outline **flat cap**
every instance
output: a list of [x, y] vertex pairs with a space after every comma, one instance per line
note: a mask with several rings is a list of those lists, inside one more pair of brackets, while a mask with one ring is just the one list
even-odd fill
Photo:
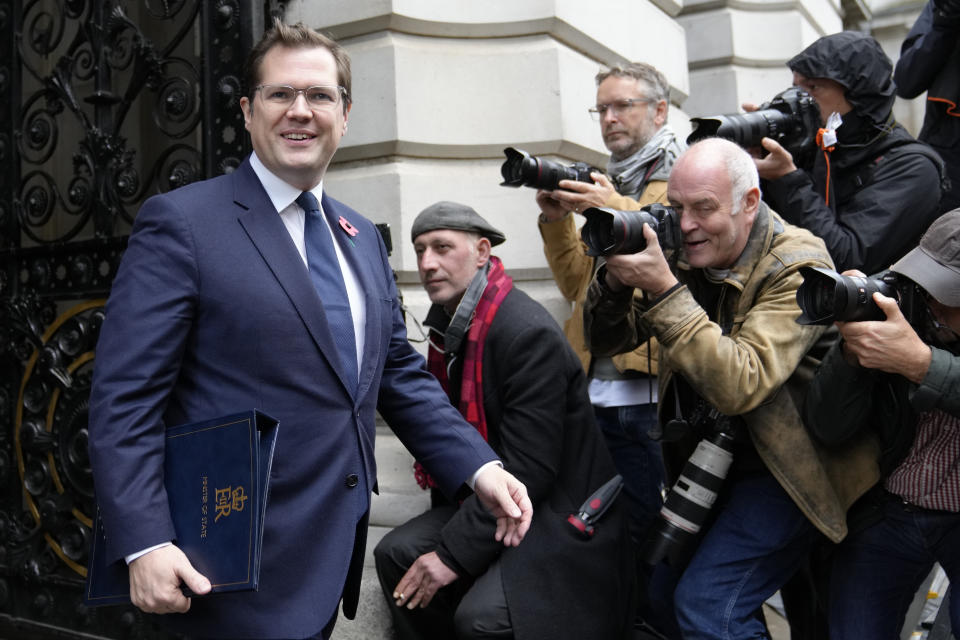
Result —
[[441, 229], [457, 230], [476, 233], [488, 239], [493, 247], [502, 243], [506, 240], [503, 233], [492, 226], [472, 208], [466, 205], [449, 201], [441, 201], [429, 206], [419, 213], [413, 223], [411, 231], [411, 241], [415, 241], [418, 236], [424, 233]]

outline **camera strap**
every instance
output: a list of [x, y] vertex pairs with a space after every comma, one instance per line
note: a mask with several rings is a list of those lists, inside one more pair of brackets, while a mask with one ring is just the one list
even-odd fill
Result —
[[460, 347], [469, 328], [475, 309], [487, 285], [487, 268], [481, 268], [475, 275], [466, 289], [444, 334], [444, 352], [451, 361], [459, 353]]

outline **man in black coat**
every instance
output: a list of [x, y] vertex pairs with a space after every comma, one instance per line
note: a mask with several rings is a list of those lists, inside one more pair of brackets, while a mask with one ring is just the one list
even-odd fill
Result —
[[764, 198], [787, 222], [806, 228], [823, 239], [838, 270], [857, 269], [869, 274], [885, 269], [918, 243], [919, 237], [937, 216], [941, 192], [942, 160], [927, 146], [917, 142], [894, 118], [892, 108], [895, 99], [891, 62], [871, 35], [848, 31], [821, 37], [787, 63], [794, 76], [793, 84], [807, 91], [818, 104], [822, 122], [813, 167], [797, 167], [791, 154], [774, 140], [765, 137], [762, 143], [768, 154], [756, 162], [761, 179]]
[[944, 160], [951, 187], [944, 195], [939, 211], [945, 212], [960, 207], [960, 0], [929, 0], [901, 46], [901, 53], [894, 72], [897, 94], [903, 98], [912, 99], [926, 91], [926, 112], [918, 139], [930, 145]]
[[[590, 539], [581, 535], [566, 519], [616, 473], [592, 414], [584, 371], [557, 324], [543, 307], [515, 287], [490, 248], [506, 238], [468, 206], [441, 201], [424, 210], [414, 222], [412, 233], [421, 281], [433, 304], [424, 323], [430, 328], [429, 370], [440, 379], [454, 405], [487, 439], [507, 469], [525, 483], [538, 512], [522, 546], [505, 551], [488, 535], [495, 523], [472, 496], [458, 504], [433, 502], [435, 507], [389, 533], [375, 549], [377, 571], [400, 638], [497, 638], [538, 639], [621, 638], [628, 627], [633, 565], [624, 511], [619, 501], [613, 501]], [[421, 467], [417, 477], [427, 487], [431, 481]]]

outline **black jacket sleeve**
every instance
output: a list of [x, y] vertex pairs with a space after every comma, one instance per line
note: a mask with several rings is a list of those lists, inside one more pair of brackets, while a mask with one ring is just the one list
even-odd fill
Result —
[[765, 197], [774, 209], [789, 222], [807, 229], [823, 239], [838, 271], [856, 268], [866, 273], [875, 273], [886, 269], [916, 243], [922, 233], [936, 217], [940, 196], [940, 179], [938, 171], [931, 160], [920, 154], [895, 149], [887, 152], [887, 157], [878, 163], [869, 183], [834, 209], [834, 202], [827, 206], [822, 186], [817, 185], [806, 171], [798, 170], [765, 184]]
[[960, 35], [960, 20], [956, 20], [953, 24], [934, 20], [933, 1], [929, 0], [902, 45], [901, 54], [893, 74], [898, 96], [911, 100], [928, 89], [933, 80], [948, 61]]

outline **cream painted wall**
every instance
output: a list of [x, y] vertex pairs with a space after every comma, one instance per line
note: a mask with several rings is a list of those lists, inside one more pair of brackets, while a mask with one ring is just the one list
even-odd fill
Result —
[[[394, 250], [391, 262], [399, 274], [403, 292], [418, 316], [426, 303], [417, 285], [416, 266], [409, 239], [410, 224], [421, 209], [442, 198], [467, 202], [507, 234], [508, 241], [496, 250], [518, 281], [562, 319], [570, 309], [554, 288], [541, 248], [532, 188], [510, 189], [499, 186], [503, 147], [513, 146], [566, 163], [581, 160], [603, 167], [607, 157], [597, 126], [585, 111], [595, 100], [594, 74], [609, 64], [633, 60], [649, 61], [666, 74], [672, 88], [671, 124], [685, 137], [690, 129], [688, 117], [738, 112], [743, 102], [763, 103], [791, 83], [785, 61], [818, 37], [849, 27], [873, 29], [892, 58], [922, 3], [885, 1], [864, 5], [865, 13], [845, 15], [839, 0], [596, 0], [587, 7], [579, 0], [489, 0], [483, 4], [441, 0], [314, 0], [287, 2], [287, 21], [301, 21], [328, 33], [346, 46], [353, 59], [354, 104], [348, 130], [326, 179], [326, 189], [375, 221], [391, 224]], [[922, 116], [922, 100], [897, 105], [897, 115], [915, 131]], [[869, 7], [878, 6], [879, 18]]]

